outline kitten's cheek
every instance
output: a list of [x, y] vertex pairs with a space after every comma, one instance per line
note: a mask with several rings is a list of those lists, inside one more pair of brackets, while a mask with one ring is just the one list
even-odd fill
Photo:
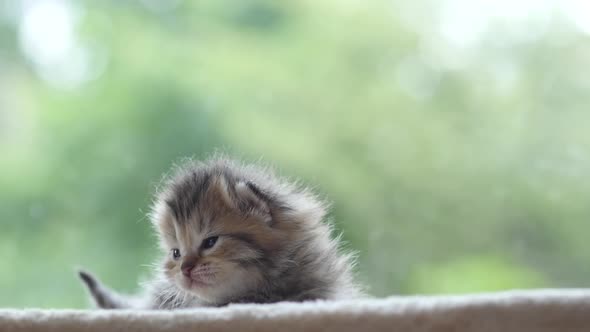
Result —
[[164, 273], [167, 278], [171, 280], [174, 280], [177, 275], [174, 270], [165, 270], [165, 272]]
[[173, 280], [177, 273], [176, 267], [176, 263], [170, 260], [167, 260], [164, 264], [164, 272], [165, 276], [171, 280]]
[[219, 282], [234, 282], [237, 280], [242, 280], [244, 276], [244, 272], [245, 272], [239, 265], [232, 262], [233, 263], [228, 263], [224, 265], [219, 274]]

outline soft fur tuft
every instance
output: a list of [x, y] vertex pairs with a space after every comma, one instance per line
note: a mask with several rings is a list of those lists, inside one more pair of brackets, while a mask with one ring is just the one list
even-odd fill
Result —
[[[351, 298], [361, 295], [359, 287], [354, 283], [351, 270], [354, 264], [353, 255], [340, 251], [338, 238], [331, 238], [331, 226], [324, 220], [327, 210], [326, 204], [307, 189], [275, 176], [271, 169], [255, 165], [245, 165], [223, 157], [216, 157], [204, 162], [190, 161], [175, 169], [171, 176], [165, 179], [155, 198], [151, 218], [165, 255], [154, 279], [146, 284], [146, 291], [139, 301], [122, 301], [114, 294], [102, 295], [101, 290], [109, 290], [88, 274], [81, 275], [99, 306], [105, 308], [121, 307], [176, 308], [199, 306], [219, 306], [231, 303], [261, 303]], [[105, 298], [114, 300], [105, 302]]]

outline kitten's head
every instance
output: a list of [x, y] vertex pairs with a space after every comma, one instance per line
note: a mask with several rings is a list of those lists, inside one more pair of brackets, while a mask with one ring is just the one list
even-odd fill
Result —
[[[167, 181], [156, 199], [152, 219], [166, 254], [163, 270], [166, 276], [179, 287], [212, 304], [220, 304], [248, 294], [263, 285], [281, 267], [275, 266], [278, 259], [288, 249], [289, 244], [297, 241], [297, 229], [304, 227], [303, 223], [319, 222], [324, 213], [324, 209], [319, 202], [308, 196], [293, 194], [291, 186], [280, 183], [265, 170], [242, 166], [230, 161], [220, 159], [202, 163], [190, 163], [181, 168]], [[285, 203], [285, 197], [289, 197], [289, 204]]]

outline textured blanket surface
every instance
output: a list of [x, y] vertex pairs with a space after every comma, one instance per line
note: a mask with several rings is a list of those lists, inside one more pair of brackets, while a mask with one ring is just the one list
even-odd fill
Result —
[[332, 302], [284, 303], [265, 305], [232, 305], [220, 308], [205, 308], [171, 311], [91, 310], [72, 310], [0, 309], [0, 331], [132, 331], [250, 331], [255, 332], [278, 331], [347, 331], [460, 332], [467, 331], [490, 332], [507, 332], [590, 331], [590, 290], [536, 290], [460, 296], [417, 296]]

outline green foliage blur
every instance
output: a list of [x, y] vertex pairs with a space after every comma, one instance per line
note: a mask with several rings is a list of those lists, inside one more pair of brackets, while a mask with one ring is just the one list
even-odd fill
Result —
[[156, 184], [172, 164], [187, 156], [201, 158], [220, 150], [246, 160], [262, 159], [277, 166], [283, 174], [300, 178], [334, 203], [331, 216], [350, 247], [359, 251], [358, 275], [374, 295], [457, 293], [538, 287], [590, 287], [590, 180], [590, 36], [562, 11], [525, 1], [533, 10], [504, 1], [505, 7], [487, 8], [486, 1], [290, 1], [254, 0], [32, 1], [0, 0], [0, 307], [88, 307], [87, 297], [73, 271], [83, 265], [118, 290], [133, 292], [158, 253], [146, 216]]

